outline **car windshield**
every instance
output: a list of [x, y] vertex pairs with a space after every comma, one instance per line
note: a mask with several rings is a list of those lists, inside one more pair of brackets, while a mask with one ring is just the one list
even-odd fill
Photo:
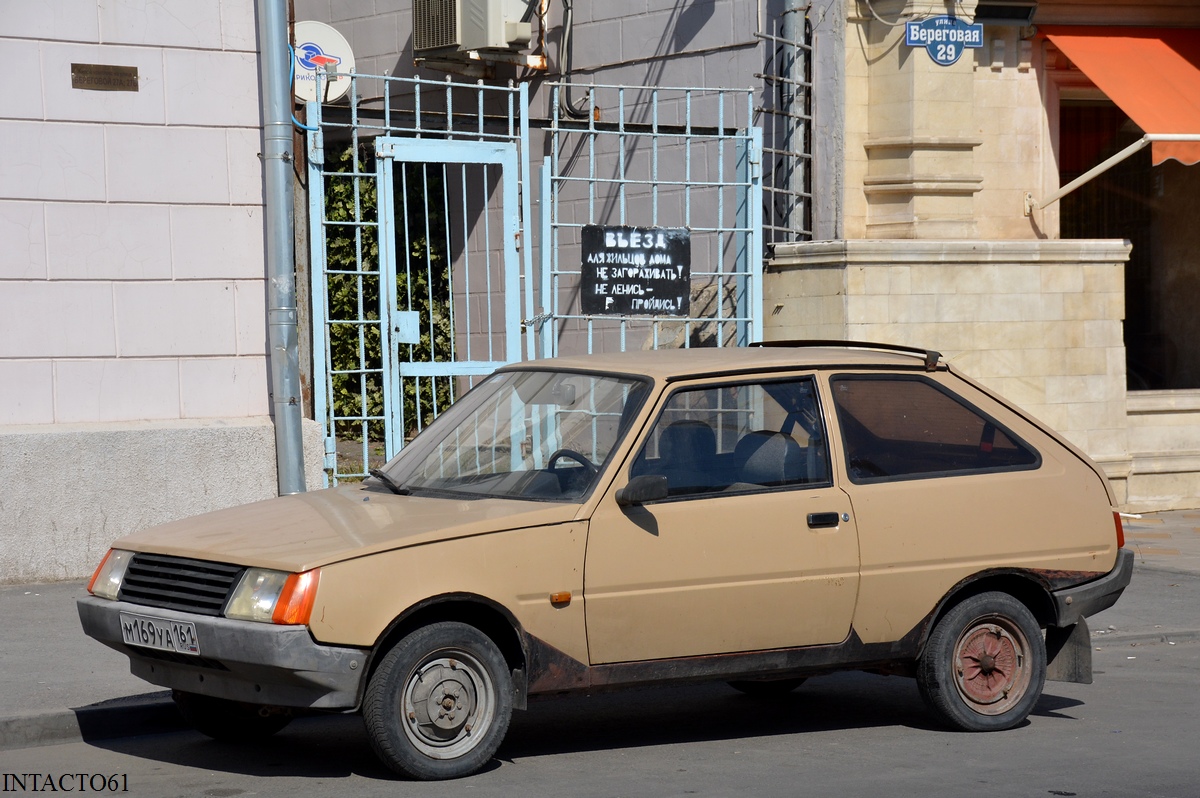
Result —
[[588, 494], [647, 393], [648, 385], [644, 380], [616, 375], [545, 371], [505, 371], [490, 377], [467, 394], [409, 444], [383, 470], [401, 492], [429, 491], [469, 496], [553, 501], [575, 501]]

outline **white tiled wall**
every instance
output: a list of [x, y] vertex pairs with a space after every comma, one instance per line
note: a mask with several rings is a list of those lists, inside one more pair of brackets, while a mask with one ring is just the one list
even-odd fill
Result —
[[178, 361], [173, 359], [137, 359], [121, 358], [101, 360], [61, 360], [55, 363], [56, 402], [55, 407], [55, 420], [60, 423], [126, 421], [124, 407], [137, 406], [144, 420], [178, 419], [180, 412]]
[[[40, 67], [41, 83], [46, 119], [53, 120], [123, 123], [128, 124], [163, 125], [166, 120], [162, 49], [153, 48], [121, 47], [93, 44], [43, 42], [41, 46]], [[139, 90], [135, 92], [84, 91], [72, 88], [71, 68], [73, 63], [118, 65], [137, 68]]]
[[46, 203], [44, 207], [47, 273], [50, 280], [167, 280], [171, 278], [169, 210], [165, 205], [138, 204]]
[[97, 0], [1, 0], [0, 5], [0, 17], [4, 20], [3, 33], [5, 37], [70, 41], [97, 42], [100, 36], [98, 5]]
[[[0, 115], [0, 333], [0, 425], [121, 422], [261, 416], [268, 413], [259, 90], [254, 0], [160, 0], [0, 0], [0, 59], [21, 66], [20, 79], [7, 81]], [[88, 91], [71, 87], [74, 63], [137, 67], [138, 92]]]
[[143, 0], [106, 0], [98, 2], [100, 37], [103, 42], [141, 45], [170, 48], [221, 49], [222, 43], [220, 5], [212, 2], [197, 3], [186, 0], [170, 0], [148, 3]]
[[32, 202], [0, 202], [0, 281], [32, 279], [45, 279], [47, 275], [46, 233], [42, 203]]

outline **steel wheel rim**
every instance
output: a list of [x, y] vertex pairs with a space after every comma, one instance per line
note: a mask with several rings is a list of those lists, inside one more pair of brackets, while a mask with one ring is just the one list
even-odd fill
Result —
[[402, 724], [407, 738], [422, 753], [434, 759], [453, 759], [465, 755], [479, 744], [494, 719], [496, 710], [496, 694], [494, 685], [485, 667], [475, 657], [459, 649], [444, 649], [427, 656], [410, 673], [405, 683], [401, 708], [403, 712]]
[[1003, 714], [1020, 702], [1027, 692], [1032, 678], [1032, 671], [1029, 660], [1029, 642], [1019, 626], [1007, 618], [995, 614], [974, 620], [959, 636], [954, 647], [954, 682], [960, 696], [972, 710], [982, 715], [995, 716]]

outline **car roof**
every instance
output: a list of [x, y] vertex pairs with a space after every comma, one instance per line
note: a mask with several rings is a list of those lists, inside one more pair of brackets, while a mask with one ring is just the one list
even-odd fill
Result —
[[793, 369], [844, 367], [890, 368], [906, 370], [926, 370], [927, 359], [938, 354], [915, 349], [903, 352], [881, 351], [877, 349], [846, 346], [770, 345], [764, 346], [644, 350], [571, 356], [530, 361], [508, 366], [505, 370], [582, 370], [644, 375], [667, 380], [703, 375]]

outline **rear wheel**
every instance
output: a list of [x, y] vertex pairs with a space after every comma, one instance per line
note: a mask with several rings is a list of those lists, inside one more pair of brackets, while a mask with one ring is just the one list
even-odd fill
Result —
[[200, 732], [214, 739], [227, 742], [247, 742], [266, 738], [278, 732], [291, 722], [294, 713], [288, 708], [270, 707], [175, 690], [172, 697], [181, 714], [187, 722]]
[[426, 780], [456, 778], [476, 772], [491, 759], [507, 731], [512, 711], [512, 683], [507, 663], [493, 641], [476, 628], [457, 622], [440, 622], [420, 629], [405, 637], [384, 655], [366, 690], [363, 713], [372, 746], [379, 758], [393, 770], [409, 777]]
[[927, 704], [949, 725], [965, 731], [992, 731], [1012, 728], [1026, 719], [1041, 695], [1046, 675], [1046, 651], [1039, 625], [1027, 607], [1009, 594], [989, 591], [969, 598], [950, 610], [936, 625], [918, 664], [917, 678], [920, 691]]
[[807, 680], [802, 677], [794, 678], [767, 680], [741, 680], [726, 682], [730, 687], [752, 697], [774, 697], [787, 694], [800, 687]]

